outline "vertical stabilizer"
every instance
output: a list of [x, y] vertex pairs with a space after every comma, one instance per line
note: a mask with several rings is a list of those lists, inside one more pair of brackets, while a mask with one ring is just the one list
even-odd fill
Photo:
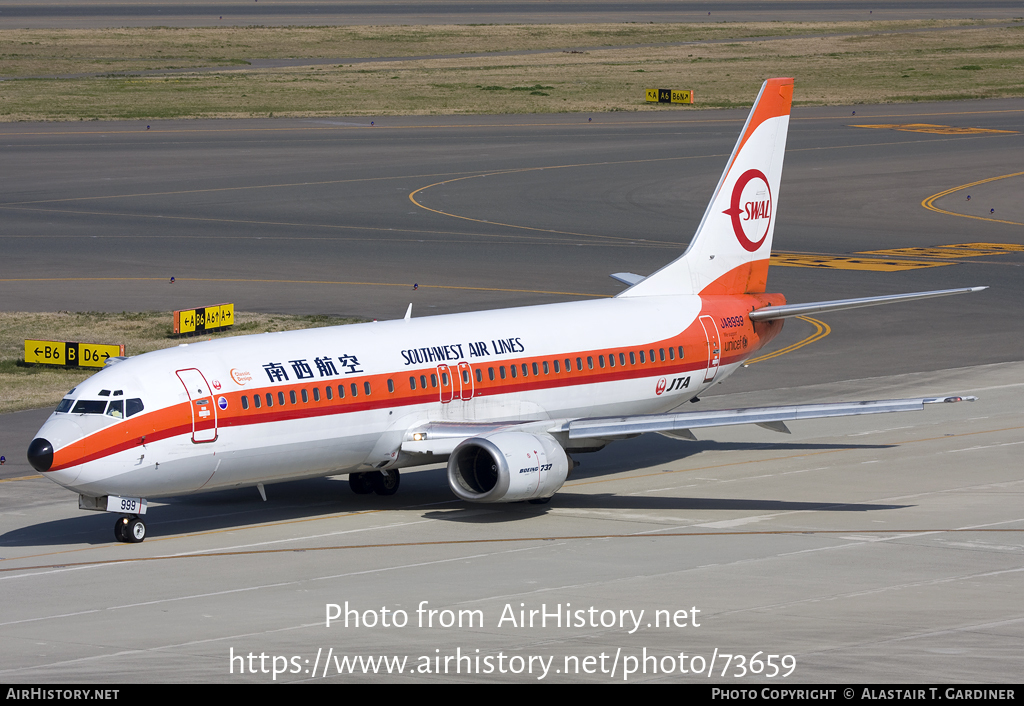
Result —
[[682, 256], [618, 295], [623, 297], [660, 295], [761, 293], [765, 291], [788, 128], [793, 89], [793, 78], [773, 78], [764, 83], [697, 231], [689, 246]]

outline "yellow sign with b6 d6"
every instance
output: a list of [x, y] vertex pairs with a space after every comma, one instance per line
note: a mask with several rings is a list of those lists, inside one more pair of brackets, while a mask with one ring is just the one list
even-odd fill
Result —
[[125, 352], [124, 344], [100, 344], [73, 342], [34, 340], [25, 339], [25, 363], [67, 366], [92, 367], [100, 368], [104, 366], [109, 358], [113, 357], [124, 356]]

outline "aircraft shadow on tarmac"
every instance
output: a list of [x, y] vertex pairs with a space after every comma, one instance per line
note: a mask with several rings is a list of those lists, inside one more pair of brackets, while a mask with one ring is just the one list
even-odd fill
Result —
[[[899, 509], [905, 505], [847, 504], [828, 502], [793, 502], [763, 499], [678, 497], [575, 493], [566, 488], [557, 493], [548, 506], [523, 503], [476, 505], [455, 500], [448, 488], [445, 468], [432, 468], [403, 474], [401, 490], [396, 496], [353, 495], [345, 477], [320, 478], [268, 485], [268, 502], [262, 502], [255, 488], [234, 489], [168, 499], [150, 506], [146, 519], [150, 538], [179, 534], [221, 531], [256, 524], [299, 521], [325, 515], [389, 509], [424, 510], [424, 518], [473, 523], [504, 522], [544, 515], [550, 507], [634, 511], [679, 510], [782, 512], [803, 510], [841, 512]], [[891, 448], [887, 445], [767, 442], [687, 442], [649, 436], [615, 443], [598, 453], [578, 455], [583, 464], [574, 471], [572, 480], [591, 479], [672, 463], [705, 452], [718, 463], [728, 464], [729, 451], [792, 452]], [[47, 546], [83, 543], [94, 545], [112, 543], [116, 513], [83, 512], [75, 516], [15, 529], [0, 536], [0, 546]], [[69, 504], [76, 498], [68, 493]]]

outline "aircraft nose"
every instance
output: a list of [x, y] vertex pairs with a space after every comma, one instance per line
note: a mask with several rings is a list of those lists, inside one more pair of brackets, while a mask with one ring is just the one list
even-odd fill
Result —
[[52, 465], [54, 452], [52, 444], [46, 438], [38, 437], [33, 440], [28, 448], [27, 455], [28, 460], [32, 467], [40, 472], [48, 471]]

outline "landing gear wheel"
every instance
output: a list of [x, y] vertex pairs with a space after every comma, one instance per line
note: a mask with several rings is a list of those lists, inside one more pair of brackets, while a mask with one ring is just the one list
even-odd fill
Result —
[[119, 517], [115, 523], [114, 530], [114, 535], [117, 542], [129, 542], [124, 533], [124, 530], [127, 525], [127, 523], [130, 518], [126, 517]]
[[136, 516], [122, 516], [116, 521], [114, 529], [114, 534], [117, 541], [128, 543], [140, 543], [145, 539], [146, 533], [146, 527], [143, 521]]
[[367, 473], [350, 473], [348, 477], [351, 490], [357, 494], [368, 494], [374, 491], [374, 487], [372, 483], [371, 474]]
[[123, 532], [127, 542], [132, 543], [140, 543], [145, 539], [146, 533], [146, 526], [140, 518], [136, 517], [130, 519], [124, 527]]
[[400, 474], [398, 468], [393, 470], [372, 472], [369, 474], [372, 480], [373, 491], [377, 494], [383, 496], [387, 496], [394, 495], [398, 490], [400, 483]]

